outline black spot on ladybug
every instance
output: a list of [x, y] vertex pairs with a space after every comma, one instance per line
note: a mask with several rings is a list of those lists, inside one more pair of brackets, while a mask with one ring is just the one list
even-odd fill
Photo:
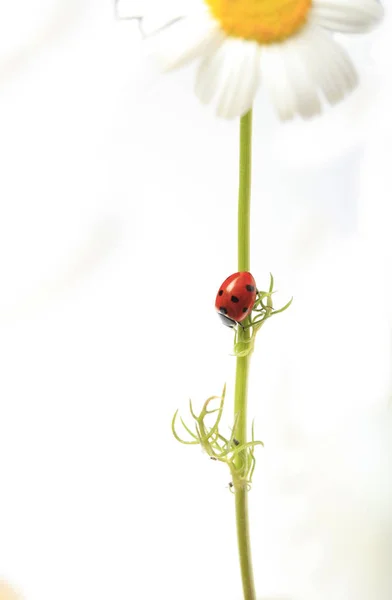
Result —
[[246, 286], [247, 291], [252, 292], [256, 291], [255, 290], [255, 287], [249, 284], [247, 285]]
[[219, 290], [219, 294], [217, 295], [222, 296], [223, 294], [223, 290], [221, 290], [223, 289]]
[[243, 313], [247, 312], [248, 311], [248, 307], [244, 307], [243, 309]]
[[226, 315], [228, 311], [227, 310], [225, 307], [220, 307], [219, 311], [223, 314], [225, 314]]
[[233, 303], [237, 303], [239, 302], [239, 298], [233, 295], [231, 298], [231, 300]]

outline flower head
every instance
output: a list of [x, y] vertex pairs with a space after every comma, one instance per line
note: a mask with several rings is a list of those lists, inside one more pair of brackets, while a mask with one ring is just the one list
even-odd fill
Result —
[[[357, 73], [347, 53], [332, 37], [331, 32], [359, 33], [368, 31], [382, 18], [383, 10], [378, 0], [189, 0], [180, 3], [181, 9], [168, 11], [165, 19], [152, 31], [146, 31], [146, 40], [149, 50], [163, 70], [168, 71], [179, 68], [195, 60], [199, 60], [195, 89], [198, 98], [204, 103], [213, 105], [218, 116], [229, 118], [241, 116], [250, 109], [260, 83], [266, 88], [281, 119], [286, 120], [298, 115], [308, 118], [320, 112], [322, 97], [330, 104], [335, 104], [357, 85]], [[148, 19], [145, 23], [148, 30]]]

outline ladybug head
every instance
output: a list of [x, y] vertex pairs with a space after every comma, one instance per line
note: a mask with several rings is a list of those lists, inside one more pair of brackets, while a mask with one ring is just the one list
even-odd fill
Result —
[[222, 312], [218, 312], [218, 315], [224, 325], [230, 328], [234, 328], [237, 326], [237, 322], [233, 319], [229, 317], [225, 314]]

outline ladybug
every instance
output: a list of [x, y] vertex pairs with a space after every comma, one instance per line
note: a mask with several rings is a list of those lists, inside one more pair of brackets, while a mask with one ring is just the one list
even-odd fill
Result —
[[244, 320], [251, 312], [256, 300], [257, 291], [255, 281], [250, 272], [236, 272], [230, 276], [224, 281], [220, 287], [216, 297], [215, 306], [223, 323], [227, 326], [233, 328]]

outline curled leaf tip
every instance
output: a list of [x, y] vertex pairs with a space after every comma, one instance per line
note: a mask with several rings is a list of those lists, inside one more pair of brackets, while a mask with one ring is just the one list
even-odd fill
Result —
[[[236, 432], [239, 414], [235, 416], [229, 439], [225, 437], [219, 429], [224, 407], [226, 392], [226, 383], [220, 396], [211, 396], [205, 401], [199, 414], [195, 412], [191, 400], [189, 400], [190, 413], [194, 421], [194, 432], [181, 417], [177, 408], [172, 420], [172, 432], [177, 441], [185, 445], [199, 445], [208, 455], [210, 460], [226, 463], [230, 470], [232, 479], [231, 491], [235, 492], [242, 488], [250, 489], [251, 481], [255, 466], [254, 449], [258, 446], [263, 446], [262, 442], [254, 439], [254, 423], [252, 423], [252, 441], [244, 443], [236, 436]], [[179, 419], [183, 429], [191, 439], [183, 439], [178, 433], [176, 427]], [[215, 400], [220, 400], [218, 408], [209, 410], [208, 405]], [[210, 420], [210, 414], [216, 414], [215, 422], [207, 424], [206, 419]]]
[[274, 277], [270, 272], [270, 280], [269, 291], [257, 291], [256, 300], [251, 313], [247, 319], [243, 324], [242, 330], [249, 332], [247, 336], [242, 336], [240, 331], [235, 332], [233, 355], [238, 358], [242, 358], [251, 354], [254, 349], [256, 336], [259, 330], [270, 317], [283, 312], [289, 308], [293, 300], [293, 298], [285, 305], [281, 308], [275, 309], [273, 305], [272, 296], [277, 292], [274, 289]]
[[272, 293], [274, 286], [274, 278], [272, 273], [270, 271], [270, 281], [269, 292]]

